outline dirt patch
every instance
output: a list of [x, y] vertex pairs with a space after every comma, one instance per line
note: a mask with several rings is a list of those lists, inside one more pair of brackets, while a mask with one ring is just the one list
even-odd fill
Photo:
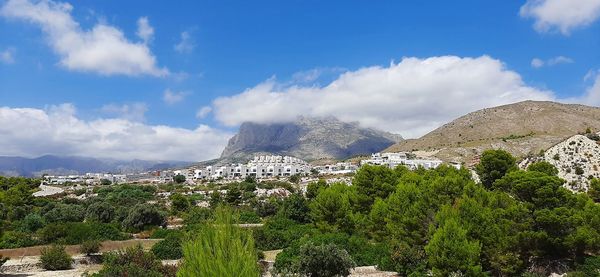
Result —
[[[106, 241], [102, 242], [101, 252], [107, 252], [126, 248], [141, 243], [144, 248], [147, 249], [151, 248], [155, 244], [162, 239], [131, 239], [133, 240], [117, 241]], [[13, 259], [29, 256], [37, 256], [41, 255], [41, 250], [50, 245], [42, 245], [40, 246], [36, 246], [20, 248], [10, 249], [0, 249], [0, 255], [6, 257]], [[79, 245], [69, 245], [65, 247], [67, 252], [72, 255], [79, 254]]]

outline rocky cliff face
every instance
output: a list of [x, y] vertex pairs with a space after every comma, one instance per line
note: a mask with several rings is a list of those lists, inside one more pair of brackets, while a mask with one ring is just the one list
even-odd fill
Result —
[[301, 117], [297, 121], [289, 123], [260, 124], [254, 123], [243, 123], [240, 127], [238, 134], [231, 138], [227, 146], [222, 153], [221, 158], [236, 161], [244, 160], [255, 154], [270, 153], [294, 156], [308, 161], [320, 159], [343, 159], [357, 155], [378, 152], [403, 139], [400, 136], [377, 130], [361, 127], [356, 123], [345, 123], [331, 117], [323, 118], [311, 118]]

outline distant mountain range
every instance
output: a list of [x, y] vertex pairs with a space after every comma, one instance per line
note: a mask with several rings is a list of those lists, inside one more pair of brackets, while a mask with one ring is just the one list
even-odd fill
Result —
[[68, 157], [49, 155], [33, 158], [0, 156], [0, 175], [7, 176], [40, 176], [44, 174], [57, 175], [78, 174], [82, 174], [90, 172], [113, 173], [119, 173], [124, 174], [186, 166], [190, 164], [189, 162], [169, 161], [157, 161], [135, 160], [128, 161], [67, 156]]
[[503, 148], [519, 158], [532, 154], [536, 154], [553, 146], [576, 134], [584, 132], [588, 128], [595, 132], [600, 131], [600, 108], [573, 104], [565, 104], [543, 101], [525, 101], [507, 105], [484, 109], [470, 113], [444, 125], [419, 138], [402, 141], [390, 147], [385, 151], [412, 151], [417, 150], [430, 152], [430, 154], [447, 161], [470, 162], [475, 155], [480, 154], [483, 150], [493, 148]]
[[402, 136], [368, 128], [361, 127], [356, 123], [346, 123], [332, 117], [318, 118], [300, 117], [295, 122], [285, 123], [262, 124], [246, 122], [241, 125], [237, 134], [230, 139], [221, 156], [221, 161], [234, 162], [247, 160], [256, 154], [267, 153], [294, 156], [309, 161], [321, 159], [344, 159], [354, 156], [378, 152], [402, 140]]

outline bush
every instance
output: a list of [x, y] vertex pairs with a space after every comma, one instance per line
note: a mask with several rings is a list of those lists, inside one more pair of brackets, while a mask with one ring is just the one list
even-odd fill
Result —
[[158, 210], [157, 206], [146, 204], [139, 204], [134, 206], [127, 217], [123, 222], [123, 227], [131, 229], [135, 231], [140, 231], [149, 226], [162, 226], [166, 224], [165, 214]]
[[182, 251], [182, 240], [181, 235], [176, 234], [172, 233], [164, 239], [153, 245], [151, 249], [152, 253], [154, 253], [157, 258], [164, 260], [172, 260], [179, 259], [183, 256]]
[[257, 214], [256, 212], [252, 211], [241, 211], [240, 214], [239, 219], [239, 223], [249, 223], [253, 224], [257, 223], [261, 223], [261, 219]]
[[84, 241], [80, 246], [80, 253], [82, 254], [89, 255], [87, 256], [97, 253], [99, 253], [101, 247], [101, 243], [99, 241], [95, 240], [87, 240], [89, 241]]
[[210, 224], [203, 224], [195, 237], [183, 245], [184, 258], [178, 276], [259, 276], [259, 269], [257, 263], [257, 254], [254, 247], [254, 241], [249, 231], [240, 228], [234, 225], [235, 218], [230, 209], [218, 207], [215, 213], [215, 221]]
[[101, 222], [105, 223], [109, 223], [114, 219], [115, 215], [115, 209], [110, 203], [106, 202], [97, 202], [90, 205], [87, 209], [86, 219], [88, 220]]
[[172, 266], [163, 266], [153, 253], [144, 251], [142, 246], [139, 244], [121, 251], [107, 253], [104, 258], [103, 267], [98, 273], [91, 275], [95, 277], [176, 277], [176, 268]]
[[311, 243], [307, 243], [300, 248], [300, 256], [298, 268], [298, 272], [307, 276], [318, 277], [348, 276], [350, 274], [350, 270], [355, 267], [355, 264], [348, 253], [334, 244], [320, 245], [315, 245]]
[[61, 245], [54, 245], [52, 246], [43, 248], [41, 251], [40, 261], [44, 269], [49, 270], [61, 270], [70, 269], [73, 261], [70, 255], [65, 251], [65, 247]]

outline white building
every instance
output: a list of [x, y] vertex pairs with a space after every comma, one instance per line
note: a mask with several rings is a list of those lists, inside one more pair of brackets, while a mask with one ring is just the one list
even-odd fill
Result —
[[263, 155], [261, 156], [255, 156], [252, 160], [245, 164], [233, 164], [225, 166], [208, 166], [204, 169], [199, 169], [194, 171], [193, 176], [194, 179], [216, 179], [220, 178], [235, 179], [243, 179], [249, 176], [257, 178], [288, 177], [297, 174], [305, 173], [310, 171], [310, 165], [301, 159], [287, 156]]
[[412, 170], [422, 167], [426, 169], [436, 168], [443, 163], [441, 160], [433, 159], [410, 159], [408, 153], [400, 152], [398, 153], [375, 153], [371, 155], [371, 159], [362, 160], [361, 165], [367, 164], [378, 165], [385, 165], [391, 168], [395, 168], [396, 166], [401, 165], [405, 166]]

